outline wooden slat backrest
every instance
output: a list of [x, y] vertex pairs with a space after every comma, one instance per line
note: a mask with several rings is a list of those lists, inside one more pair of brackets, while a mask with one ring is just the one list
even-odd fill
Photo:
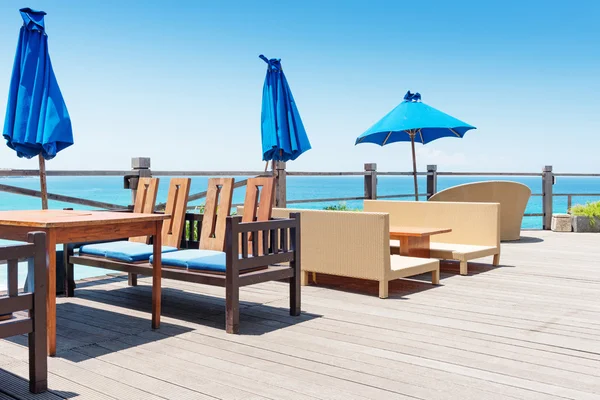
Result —
[[234, 182], [234, 178], [213, 178], [209, 179], [201, 231], [200, 243], [199, 245], [200, 249], [221, 251], [225, 251], [225, 239], [226, 219], [230, 214], [232, 203], [232, 199]]
[[[256, 177], [248, 179], [244, 207], [244, 213], [242, 218], [242, 222], [266, 221], [270, 220], [273, 208], [274, 192], [275, 187], [274, 183], [275, 177]], [[253, 248], [252, 254], [263, 255], [263, 238], [260, 234], [256, 239], [253, 235], [249, 234], [247, 239], [250, 243], [249, 250]]]
[[164, 246], [167, 246], [179, 248], [185, 223], [185, 216], [189, 194], [191, 178], [171, 178], [165, 211], [165, 213], [171, 215], [170, 219], [164, 221], [162, 233], [162, 242]]
[[[155, 208], [159, 179], [157, 178], [151, 178], [145, 177], [139, 179], [136, 197], [133, 212], [136, 213], [153, 213]], [[134, 237], [128, 238], [130, 242], [149, 243], [149, 236], [140, 236], [138, 237]]]

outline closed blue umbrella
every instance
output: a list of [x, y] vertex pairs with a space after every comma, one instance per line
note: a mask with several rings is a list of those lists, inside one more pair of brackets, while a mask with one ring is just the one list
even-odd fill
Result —
[[366, 143], [373, 143], [382, 146], [391, 143], [403, 141], [410, 141], [412, 147], [413, 169], [415, 192], [415, 199], [418, 200], [418, 188], [416, 167], [415, 140], [424, 144], [443, 137], [451, 137], [462, 138], [467, 131], [476, 128], [470, 125], [421, 102], [421, 95], [418, 93], [412, 94], [409, 90], [401, 103], [365, 132], [358, 137], [355, 144]]
[[281, 66], [280, 59], [267, 59], [264, 55], [260, 55], [261, 59], [265, 61], [268, 65], [263, 91], [261, 119], [261, 126], [263, 161], [285, 161], [294, 160], [303, 153], [311, 148], [311, 146], [301, 119], [291, 91]]
[[73, 144], [73, 139], [71, 121], [62, 95], [53, 71], [48, 51], [48, 37], [45, 31], [44, 18], [45, 12], [24, 8], [19, 10], [24, 22], [20, 32], [9, 91], [6, 115], [2, 136], [7, 140], [7, 146], [16, 151], [18, 157], [31, 158], [39, 155], [42, 192], [42, 207], [47, 209], [47, 192], [45, 178], [45, 159], [53, 159], [58, 152]]

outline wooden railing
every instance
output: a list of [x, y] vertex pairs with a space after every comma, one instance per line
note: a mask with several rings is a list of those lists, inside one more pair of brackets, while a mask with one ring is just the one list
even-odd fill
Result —
[[[276, 162], [272, 171], [198, 171], [150, 170], [150, 158], [132, 158], [132, 170], [77, 170], [71, 171], [61, 170], [47, 171], [47, 176], [122, 176], [124, 180], [124, 188], [132, 190], [132, 204], [136, 194], [138, 178], [142, 177], [157, 176], [179, 176], [200, 177], [233, 176], [247, 177], [268, 175], [276, 177], [276, 187], [275, 206], [285, 208], [289, 204], [326, 203], [372, 199], [393, 199], [412, 198], [414, 194], [402, 193], [378, 195], [378, 176], [412, 176], [412, 172], [385, 172], [377, 171], [377, 165], [373, 163], [364, 164], [364, 171], [352, 172], [339, 172], [287, 171], [285, 162]], [[436, 165], [429, 165], [426, 172], [418, 172], [418, 176], [426, 176], [426, 192], [418, 195], [428, 198], [437, 192], [438, 177], [474, 177], [478, 176], [495, 177], [540, 177], [543, 192], [531, 194], [535, 197], [542, 197], [542, 213], [525, 213], [525, 217], [543, 217], [543, 229], [550, 229], [553, 207], [553, 198], [558, 197], [567, 197], [567, 207], [571, 209], [573, 197], [600, 197], [600, 193], [552, 193], [556, 177], [600, 177], [600, 173], [554, 173], [551, 166], [546, 166], [540, 173], [522, 172], [450, 172], [438, 171]], [[331, 197], [304, 199], [287, 199], [287, 176], [293, 177], [306, 176], [316, 177], [359, 176], [364, 178], [364, 196]], [[48, 193], [48, 199], [57, 201], [104, 209], [127, 209], [132, 207], [70, 196]], [[0, 191], [39, 198], [42, 194], [38, 191], [0, 183]], [[0, 170], [0, 177], [37, 176], [38, 170]], [[206, 191], [191, 194], [189, 200], [194, 201], [206, 197]], [[245, 186], [247, 179], [235, 183], [234, 188]], [[161, 202], [156, 208], [165, 207]]]

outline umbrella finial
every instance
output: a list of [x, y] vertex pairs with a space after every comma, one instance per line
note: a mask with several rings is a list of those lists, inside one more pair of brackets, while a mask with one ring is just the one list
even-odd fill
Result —
[[265, 56], [261, 54], [261, 55], [258, 56], [269, 65], [269, 68], [275, 71], [280, 71], [282, 70], [281, 65], [280, 63], [281, 59], [269, 59]]
[[411, 93], [410, 90], [405, 94], [404, 99], [404, 101], [411, 102], [416, 102], [421, 101], [421, 95], [417, 92], [415, 93]]
[[35, 30], [43, 32], [45, 31], [44, 16], [47, 14], [43, 11], [39, 11], [28, 8], [21, 8], [19, 11], [24, 22], [24, 26], [31, 31]]

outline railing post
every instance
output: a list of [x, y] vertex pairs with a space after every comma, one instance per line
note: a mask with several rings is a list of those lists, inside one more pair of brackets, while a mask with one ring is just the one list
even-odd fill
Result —
[[275, 164], [275, 175], [276, 179], [275, 186], [276, 184], [275, 203], [276, 208], [287, 208], [287, 184], [286, 180], [287, 176], [286, 167], [286, 162], [281, 161], [277, 161]]
[[377, 199], [377, 163], [365, 163], [364, 166], [365, 175], [364, 176], [364, 195], [365, 199], [373, 200]]
[[427, 199], [428, 199], [437, 192], [437, 177], [438, 179], [437, 170], [437, 165], [427, 165]]
[[132, 172], [133, 170], [136, 174], [132, 177], [125, 177], [125, 188], [131, 190], [132, 196], [132, 204], [135, 204], [135, 200], [137, 193], [138, 181], [140, 177], [151, 177], [152, 175], [150, 168], [151, 164], [151, 159], [148, 157], [135, 157], [131, 159]]
[[545, 166], [543, 170], [542, 177], [543, 210], [544, 217], [543, 218], [543, 230], [551, 230], [551, 225], [553, 210], [553, 193], [554, 175], [552, 171], [553, 170], [552, 166]]

